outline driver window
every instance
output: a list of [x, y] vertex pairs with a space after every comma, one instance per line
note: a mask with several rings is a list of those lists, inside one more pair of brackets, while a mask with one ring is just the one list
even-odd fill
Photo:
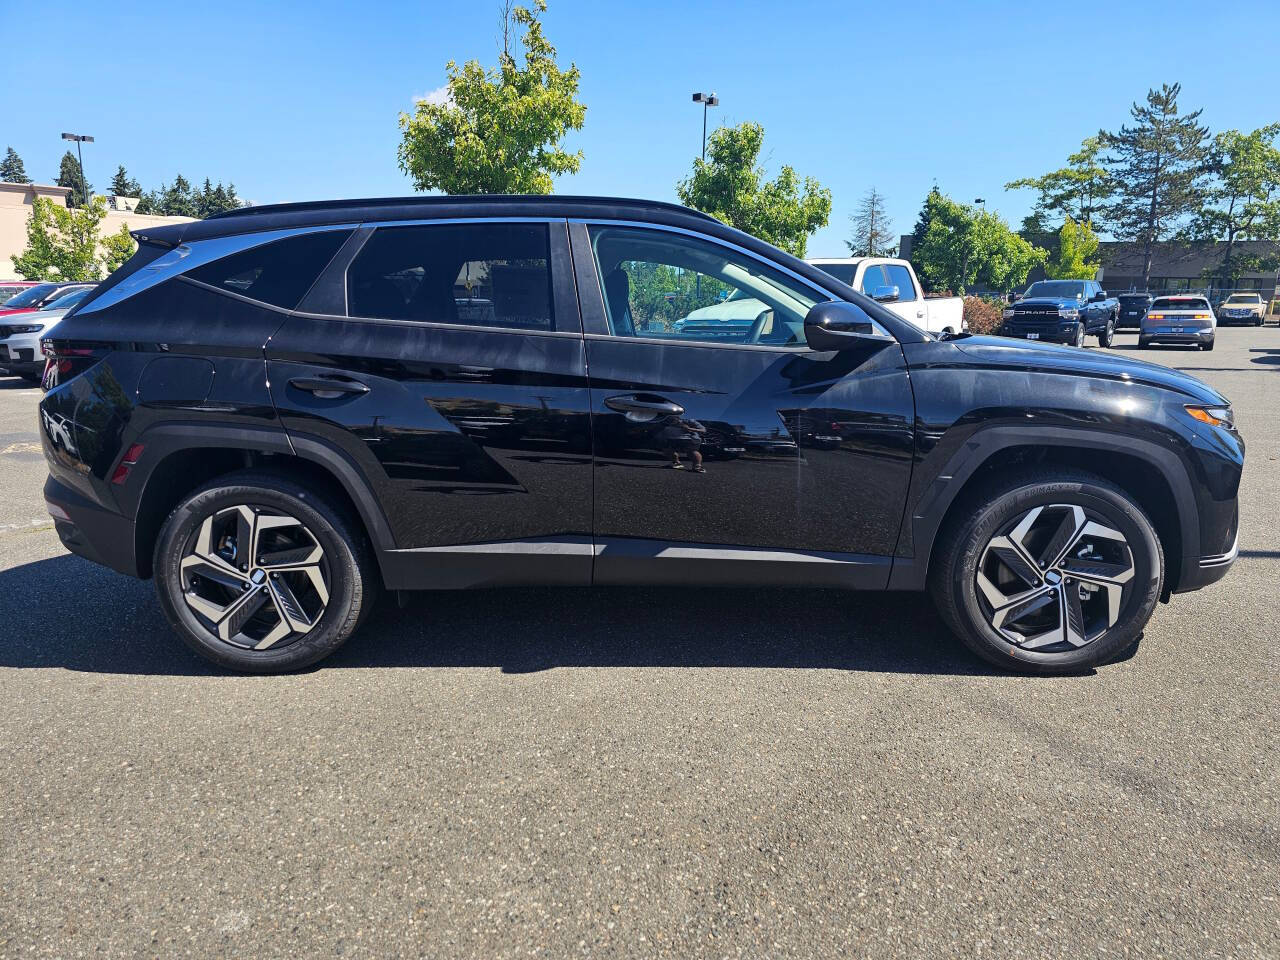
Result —
[[681, 341], [804, 347], [803, 321], [809, 309], [824, 298], [802, 284], [748, 256], [704, 239], [653, 229], [593, 225], [590, 234], [611, 334], [618, 336]]

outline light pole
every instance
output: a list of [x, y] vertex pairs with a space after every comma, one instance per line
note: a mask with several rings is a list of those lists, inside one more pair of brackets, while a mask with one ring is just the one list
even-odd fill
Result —
[[696, 92], [692, 94], [692, 101], [696, 103], [701, 103], [704, 107], [702, 138], [702, 159], [705, 163], [706, 151], [707, 121], [707, 108], [718, 106], [719, 102], [717, 94], [714, 92], [708, 93]]
[[80, 135], [63, 132], [61, 138], [65, 141], [74, 141], [77, 145], [77, 156], [80, 168], [80, 176], [82, 183], [82, 199], [83, 205], [87, 207], [89, 204], [89, 198], [87, 188], [87, 181], [85, 175], [81, 150], [81, 144], [84, 142], [94, 142], [94, 136]]
[[986, 202], [984, 198], [975, 198], [975, 204], [980, 205], [985, 213], [985, 204]]

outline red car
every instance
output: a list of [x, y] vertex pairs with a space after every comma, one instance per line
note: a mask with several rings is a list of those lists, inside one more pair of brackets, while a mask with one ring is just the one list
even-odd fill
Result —
[[34, 285], [11, 297], [0, 306], [0, 317], [20, 313], [32, 312], [40, 309], [56, 298], [79, 289], [93, 286], [93, 284], [81, 282], [47, 282]]
[[40, 281], [4, 281], [0, 283], [0, 306], [2, 306], [7, 300], [29, 288], [38, 284]]

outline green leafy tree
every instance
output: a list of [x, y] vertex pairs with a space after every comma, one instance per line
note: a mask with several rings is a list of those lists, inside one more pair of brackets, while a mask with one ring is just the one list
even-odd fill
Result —
[[1049, 257], [1045, 267], [1046, 276], [1051, 279], [1094, 279], [1101, 264], [1096, 255], [1100, 244], [1097, 237], [1087, 222], [1078, 223], [1068, 216], [1058, 232], [1058, 248], [1056, 254]]
[[36, 197], [27, 225], [27, 244], [22, 254], [11, 258], [15, 269], [26, 280], [95, 280], [101, 278], [102, 262], [99, 256], [99, 226], [106, 214], [106, 202], [98, 196], [86, 207], [72, 209], [45, 197]]
[[1278, 122], [1247, 133], [1234, 130], [1223, 131], [1214, 137], [1207, 163], [1211, 178], [1204, 206], [1197, 215], [1191, 233], [1198, 239], [1222, 241], [1222, 254], [1217, 266], [1210, 269], [1208, 278], [1216, 277], [1223, 286], [1233, 282], [1244, 272], [1276, 267], [1276, 258], [1235, 252], [1240, 240], [1269, 240], [1280, 244], [1280, 150], [1274, 145], [1280, 131]]
[[1180, 93], [1180, 83], [1149, 90], [1144, 104], [1133, 103], [1131, 110], [1134, 126], [1122, 126], [1118, 132], [1099, 134], [1108, 153], [1102, 160], [1114, 184], [1113, 200], [1105, 209], [1110, 231], [1118, 239], [1139, 243], [1143, 249], [1143, 285], [1149, 284], [1154, 245], [1175, 232], [1203, 204], [1207, 129], [1199, 123], [1200, 109], [1180, 116], [1177, 100]]
[[856, 213], [850, 217], [853, 227], [853, 236], [846, 244], [852, 256], [885, 256], [890, 255], [895, 246], [893, 242], [892, 226], [885, 211], [885, 199], [873, 185], [864, 196]]
[[[521, 6], [504, 10], [502, 47], [497, 68], [487, 69], [474, 60], [459, 67], [453, 60], [447, 64], [447, 96], [443, 102], [419, 100], [413, 115], [400, 114], [402, 140], [398, 153], [400, 166], [419, 190], [438, 189], [449, 194], [551, 194], [554, 177], [579, 171], [583, 154], [567, 152], [561, 145], [569, 131], [583, 128], [586, 108], [577, 98], [580, 76], [575, 65], [562, 72], [557, 63], [555, 47], [544, 37], [540, 16], [546, 9], [546, 0], [535, 0], [533, 9]], [[523, 65], [511, 51], [511, 35], [522, 26]]]
[[25, 184], [32, 182], [26, 173], [22, 159], [10, 145], [6, 151], [4, 158], [0, 162], [0, 182], [4, 182]]
[[64, 154], [61, 161], [59, 175], [55, 184], [72, 190], [67, 200], [71, 206], [80, 207], [85, 207], [85, 191], [92, 195], [93, 187], [84, 178], [80, 163], [72, 152], [68, 149]]
[[1045, 262], [1045, 253], [1011, 231], [1005, 221], [996, 215], [958, 203], [934, 189], [928, 195], [922, 217], [926, 225], [920, 244], [912, 249], [911, 260], [918, 274], [927, 278], [932, 289], [942, 289], [960, 292], [979, 284], [1004, 293], [1023, 282], [1032, 268]]
[[113, 176], [110, 188], [113, 196], [134, 198], [142, 196], [142, 189], [138, 181], [130, 178], [124, 166], [118, 165], [117, 173]]
[[765, 182], [765, 171], [759, 164], [764, 135], [763, 126], [747, 122], [737, 126], [717, 128], [708, 142], [708, 159], [695, 159], [693, 175], [676, 186], [681, 203], [711, 215], [736, 228], [773, 244], [796, 256], [804, 257], [809, 236], [828, 223], [831, 209], [831, 192], [811, 177], [800, 178], [791, 166], [783, 166], [775, 179]]
[[102, 239], [100, 245], [102, 253], [102, 262], [106, 273], [110, 274], [124, 264], [133, 254], [137, 250], [137, 245], [130, 233], [127, 224], [122, 223], [120, 228], [116, 233]]
[[1078, 223], [1093, 226], [1097, 221], [1102, 208], [1112, 191], [1111, 175], [1101, 162], [1102, 134], [1084, 140], [1079, 151], [1070, 155], [1066, 166], [1038, 177], [1022, 178], [1005, 184], [1005, 189], [1035, 189], [1039, 195], [1033, 210], [1032, 230], [1028, 230], [1028, 225], [1024, 220], [1024, 232], [1051, 231], [1050, 220], [1073, 218]]

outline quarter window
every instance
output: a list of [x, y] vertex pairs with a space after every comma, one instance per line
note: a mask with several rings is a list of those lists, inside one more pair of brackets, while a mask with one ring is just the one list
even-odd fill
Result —
[[885, 264], [884, 268], [889, 285], [898, 287], [899, 294], [898, 298], [899, 302], [910, 302], [916, 299], [915, 289], [910, 272], [906, 266], [899, 264]]
[[635, 336], [686, 342], [702, 342], [780, 346], [804, 346], [803, 321], [809, 309], [822, 299], [809, 288], [749, 256], [703, 239], [655, 229], [597, 226], [589, 228], [611, 334], [621, 337]]
[[470, 325], [544, 331], [554, 330], [548, 235], [546, 224], [510, 223], [474, 223], [379, 228], [367, 242], [347, 272], [348, 314], [357, 317]]
[[189, 272], [191, 278], [226, 291], [289, 310], [293, 310], [350, 234], [351, 230], [325, 230], [289, 237], [257, 246], [212, 262]]

